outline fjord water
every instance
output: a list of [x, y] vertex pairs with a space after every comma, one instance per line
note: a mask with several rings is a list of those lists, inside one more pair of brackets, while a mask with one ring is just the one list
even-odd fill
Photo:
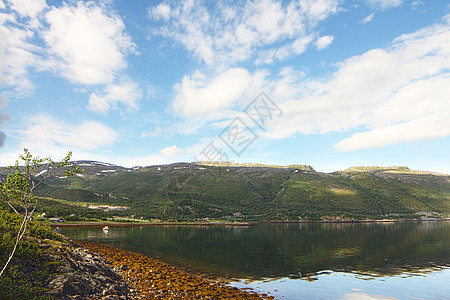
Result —
[[132, 227], [112, 227], [107, 234], [100, 228], [61, 228], [62, 233], [73, 239], [96, 241], [147, 255], [196, 273], [202, 273], [214, 278], [226, 278], [231, 280], [231, 285], [239, 287], [249, 287], [272, 295], [279, 299], [450, 299], [450, 222], [401, 222], [397, 223], [381, 223], [263, 224], [248, 226], [185, 226], [171, 225]]

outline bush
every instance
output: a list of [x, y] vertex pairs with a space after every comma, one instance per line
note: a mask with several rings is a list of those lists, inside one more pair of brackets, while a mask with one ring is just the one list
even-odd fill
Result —
[[[50, 226], [34, 222], [30, 222], [25, 237], [18, 246], [14, 257], [5, 272], [0, 278], [0, 299], [53, 299], [46, 294], [46, 284], [53, 277], [55, 267], [54, 263], [42, 260], [40, 256], [40, 251], [36, 238], [62, 241], [62, 237], [52, 232]], [[15, 239], [20, 222], [20, 217], [9, 213], [0, 209], [0, 264], [2, 268], [15, 244]]]

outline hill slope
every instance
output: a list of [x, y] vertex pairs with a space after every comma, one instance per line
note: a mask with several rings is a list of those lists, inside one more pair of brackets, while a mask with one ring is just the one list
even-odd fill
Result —
[[[75, 163], [86, 169], [82, 175], [70, 178], [53, 177], [38, 191], [37, 195], [68, 200], [65, 204], [75, 201], [101, 204], [127, 206], [128, 210], [112, 214], [133, 214], [147, 218], [182, 219], [188, 220], [205, 217], [227, 219], [252, 220], [331, 220], [377, 218], [395, 218], [421, 216], [447, 217], [450, 213], [450, 175], [408, 170], [406, 167], [353, 167], [346, 170], [328, 174], [315, 171], [312, 167], [301, 165], [281, 166], [218, 164], [179, 163], [167, 165], [127, 168], [99, 162], [81, 161]], [[71, 209], [66, 207], [65, 213], [69, 213]]]

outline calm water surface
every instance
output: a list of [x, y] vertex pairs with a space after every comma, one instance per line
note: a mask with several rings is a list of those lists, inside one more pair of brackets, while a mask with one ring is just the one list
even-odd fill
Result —
[[250, 288], [268, 293], [279, 299], [450, 299], [450, 222], [419, 222], [411, 223], [308, 224], [261, 224], [247, 227], [227, 226], [170, 226], [112, 227], [107, 234], [100, 228], [61, 228], [60, 232], [74, 239], [96, 241], [144, 254], [197, 273], [205, 274], [211, 277], [230, 279], [233, 286]]

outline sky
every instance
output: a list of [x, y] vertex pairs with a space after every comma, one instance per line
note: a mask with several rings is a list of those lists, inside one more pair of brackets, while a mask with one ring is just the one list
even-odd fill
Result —
[[74, 160], [96, 160], [128, 167], [210, 160], [284, 165], [307, 164], [319, 171], [330, 172], [354, 166], [407, 166], [411, 169], [450, 173], [450, 0], [302, 0], [289, 2], [272, 0], [238, 1], [177, 1], [109, 0], [87, 1], [0, 0], [0, 165], [12, 164], [25, 147], [38, 156], [60, 159], [72, 150]]

